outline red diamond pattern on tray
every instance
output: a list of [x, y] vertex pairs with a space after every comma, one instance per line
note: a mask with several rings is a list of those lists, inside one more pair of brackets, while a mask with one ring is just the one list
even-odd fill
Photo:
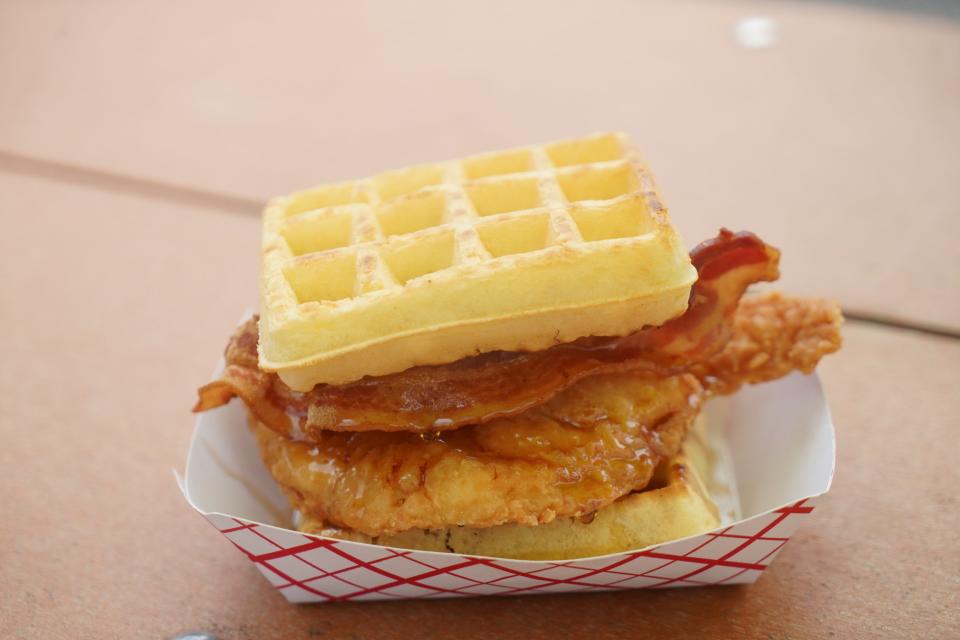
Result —
[[243, 552], [289, 601], [300, 602], [507, 595], [749, 583], [755, 581], [807, 515], [813, 511], [814, 499], [807, 499], [725, 528], [651, 549], [582, 560], [546, 562], [527, 562], [396, 549], [310, 536], [217, 514], [207, 514], [207, 520]]
[[512, 576], [513, 574], [490, 565], [477, 564], [461, 568], [455, 571], [454, 575], [460, 576], [481, 583], [489, 583]]

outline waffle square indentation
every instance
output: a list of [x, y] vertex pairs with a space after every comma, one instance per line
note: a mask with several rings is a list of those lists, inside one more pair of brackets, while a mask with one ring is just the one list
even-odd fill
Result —
[[638, 190], [639, 184], [635, 173], [627, 162], [613, 165], [578, 168], [560, 172], [557, 177], [564, 195], [571, 202], [590, 200], [608, 200]]
[[485, 216], [514, 211], [528, 210], [540, 207], [542, 202], [536, 178], [502, 178], [495, 180], [480, 180], [466, 184], [465, 189], [478, 215]]
[[350, 206], [311, 211], [285, 220], [281, 229], [281, 233], [295, 256], [313, 252], [317, 252], [346, 246], [351, 243], [352, 215]]
[[316, 187], [299, 192], [293, 195], [285, 210], [285, 217], [295, 216], [310, 211], [340, 205], [356, 203], [362, 203], [367, 201], [366, 195], [358, 182], [346, 182]]
[[571, 216], [577, 225], [584, 240], [589, 242], [617, 238], [635, 237], [655, 230], [656, 225], [647, 208], [644, 199], [639, 195], [631, 195], [600, 203], [571, 207]]
[[379, 206], [376, 215], [384, 236], [400, 235], [439, 225], [443, 220], [446, 203], [446, 195], [440, 191], [426, 189], [391, 200]]
[[534, 167], [533, 157], [531, 151], [525, 149], [521, 150], [513, 150], [499, 153], [485, 154], [467, 158], [462, 163], [465, 177], [472, 180], [489, 176], [512, 174], [532, 171]]
[[344, 251], [315, 254], [293, 261], [284, 268], [284, 274], [299, 302], [331, 302], [352, 297], [354, 293], [356, 276], [356, 256], [354, 251]]
[[559, 167], [615, 160], [624, 157], [625, 152], [618, 137], [612, 133], [588, 138], [558, 142], [547, 146], [545, 151], [555, 167]]
[[452, 230], [443, 229], [436, 233], [417, 236], [415, 240], [399, 237], [397, 242], [389, 242], [382, 247], [381, 254], [384, 261], [396, 280], [401, 284], [418, 277], [439, 271], [448, 267], [453, 263], [454, 241]]
[[550, 237], [549, 228], [549, 216], [545, 211], [503, 220], [480, 223], [477, 227], [477, 231], [484, 246], [493, 257], [537, 251], [548, 246]]
[[439, 164], [433, 165], [421, 165], [399, 170], [385, 172], [373, 178], [374, 189], [381, 201], [386, 201], [417, 190], [424, 187], [438, 184], [442, 182], [446, 166]]

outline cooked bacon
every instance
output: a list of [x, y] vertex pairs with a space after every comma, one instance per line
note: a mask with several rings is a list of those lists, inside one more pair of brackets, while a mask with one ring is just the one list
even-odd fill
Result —
[[280, 433], [316, 440], [322, 431], [397, 431], [434, 432], [487, 422], [495, 418], [518, 414], [541, 404], [585, 377], [618, 371], [645, 371], [658, 376], [672, 375], [719, 352], [729, 339], [734, 311], [743, 292], [751, 283], [777, 279], [779, 252], [748, 232], [732, 233], [724, 228], [717, 237], [695, 247], [690, 257], [699, 274], [686, 313], [657, 328], [646, 329], [625, 337], [589, 337], [538, 352], [491, 352], [444, 365], [418, 367], [382, 377], [371, 377], [343, 385], [320, 385], [304, 395], [291, 390], [274, 374], [265, 374], [256, 368], [256, 318], [245, 323], [233, 336], [227, 350], [227, 368], [221, 378], [201, 388], [195, 411], [207, 410], [227, 402], [234, 394], [242, 399], [261, 422]]

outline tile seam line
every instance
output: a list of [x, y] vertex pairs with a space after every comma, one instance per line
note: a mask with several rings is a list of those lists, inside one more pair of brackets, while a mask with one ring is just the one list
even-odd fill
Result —
[[845, 320], [852, 323], [873, 325], [895, 330], [906, 331], [937, 337], [960, 340], [960, 330], [952, 329], [942, 326], [906, 321], [891, 317], [881, 313], [874, 313], [853, 309], [842, 308]]
[[259, 214], [265, 201], [173, 184], [64, 163], [11, 152], [0, 149], [0, 172], [39, 178], [56, 182], [97, 189], [108, 192], [136, 196], [144, 198], [205, 207], [236, 214]]
[[[33, 177], [111, 192], [137, 196], [148, 199], [163, 200], [206, 207], [241, 215], [259, 214], [263, 206], [263, 201], [245, 197], [206, 191], [189, 187], [64, 163], [11, 152], [0, 149], [0, 171]], [[960, 331], [941, 326], [905, 321], [882, 314], [843, 308], [844, 317], [850, 322], [873, 325], [898, 330], [960, 340]]]

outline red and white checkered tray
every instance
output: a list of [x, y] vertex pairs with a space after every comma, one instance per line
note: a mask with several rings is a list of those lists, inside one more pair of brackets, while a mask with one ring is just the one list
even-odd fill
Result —
[[829, 490], [834, 466], [834, 431], [818, 377], [797, 374], [778, 381], [744, 389], [733, 396], [712, 401], [707, 408], [709, 428], [727, 440], [744, 519], [705, 534], [631, 552], [568, 561], [522, 561], [390, 548], [307, 535], [267, 523], [283, 524], [289, 511], [286, 501], [261, 463], [240, 402], [199, 415], [189, 453], [185, 478], [180, 485], [189, 503], [256, 565], [263, 575], [291, 602], [312, 602], [548, 593], [751, 583], [756, 580], [813, 508], [814, 498]]

